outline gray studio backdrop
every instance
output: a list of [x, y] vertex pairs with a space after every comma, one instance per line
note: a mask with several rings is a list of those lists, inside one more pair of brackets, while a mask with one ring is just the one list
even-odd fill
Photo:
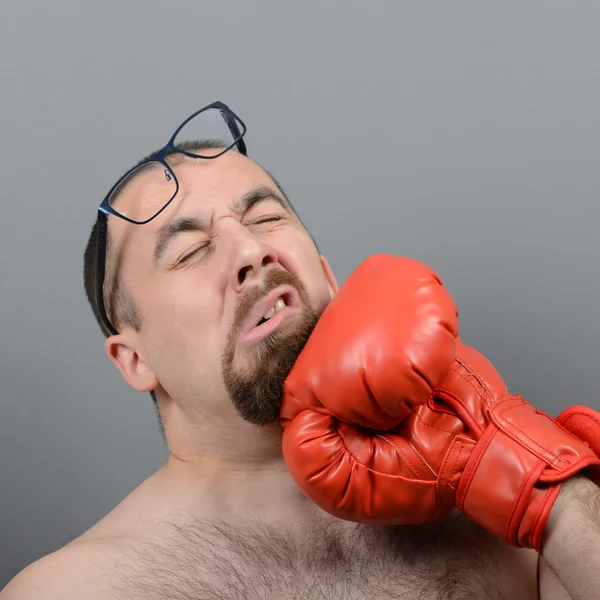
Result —
[[104, 355], [103, 340], [84, 298], [81, 273], [83, 249], [99, 203], [114, 179], [144, 154], [162, 145], [183, 117], [217, 99], [229, 104], [247, 122], [249, 154], [280, 179], [342, 281], [367, 256], [378, 251], [409, 255], [429, 263], [439, 272], [459, 305], [463, 339], [488, 355], [515, 391], [554, 415], [575, 401], [598, 407], [600, 354], [599, 198], [600, 194], [600, 4], [585, 2], [421, 3], [397, 2], [122, 2], [83, 3], [57, 0], [3, 4], [0, 22], [0, 193], [0, 339], [0, 588], [27, 564], [89, 528], [167, 458], [149, 395], [131, 392]]

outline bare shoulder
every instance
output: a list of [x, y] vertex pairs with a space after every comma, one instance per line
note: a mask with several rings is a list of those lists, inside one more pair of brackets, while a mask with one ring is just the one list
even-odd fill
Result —
[[66, 600], [86, 598], [92, 600], [104, 598], [103, 589], [108, 589], [108, 575], [99, 559], [101, 555], [101, 549], [93, 543], [75, 543], [45, 556], [29, 565], [16, 575], [0, 593], [0, 600]]
[[146, 489], [150, 483], [149, 479], [135, 489], [106, 515], [86, 531], [63, 547], [32, 563], [17, 574], [0, 593], [0, 600], [61, 600], [80, 599], [92, 600], [115, 597], [110, 592], [113, 588], [115, 578], [114, 565], [122, 561], [123, 548], [130, 546], [143, 537], [149, 522], [153, 521], [158, 513], [153, 503], [149, 501]]

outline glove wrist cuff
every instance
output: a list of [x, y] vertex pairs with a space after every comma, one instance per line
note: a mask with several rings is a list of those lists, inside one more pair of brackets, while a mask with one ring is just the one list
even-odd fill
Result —
[[517, 396], [512, 396], [490, 409], [489, 424], [473, 450], [457, 488], [456, 505], [460, 511], [513, 546], [533, 548], [540, 552], [543, 531], [551, 510], [560, 490], [560, 482], [590, 465], [600, 462], [588, 446], [577, 439], [547, 415], [536, 409]]

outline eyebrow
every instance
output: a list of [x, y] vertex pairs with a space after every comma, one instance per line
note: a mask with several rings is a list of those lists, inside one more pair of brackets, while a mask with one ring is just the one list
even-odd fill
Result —
[[[153, 253], [153, 263], [157, 264], [173, 239], [183, 232], [194, 231], [206, 231], [209, 227], [208, 222], [199, 218], [198, 217], [178, 217], [162, 225], [157, 233], [157, 237]], [[240, 197], [235, 203], [233, 209], [239, 217], [261, 202], [268, 200], [274, 200], [288, 213], [292, 212], [290, 205], [286, 200], [272, 189], [266, 186], [253, 188]]]

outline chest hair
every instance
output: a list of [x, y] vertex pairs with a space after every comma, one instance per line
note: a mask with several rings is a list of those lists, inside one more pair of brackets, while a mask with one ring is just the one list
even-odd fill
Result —
[[128, 544], [120, 543], [105, 567], [111, 574], [114, 599], [177, 600], [255, 599], [350, 600], [354, 599], [459, 600], [465, 599], [516, 600], [520, 597], [507, 582], [514, 580], [513, 563], [505, 558], [504, 544], [462, 517], [454, 515], [439, 523], [416, 528], [367, 526], [336, 521], [318, 522], [294, 531], [253, 523], [240, 527], [221, 522], [190, 519], [160, 524], [148, 537]]

